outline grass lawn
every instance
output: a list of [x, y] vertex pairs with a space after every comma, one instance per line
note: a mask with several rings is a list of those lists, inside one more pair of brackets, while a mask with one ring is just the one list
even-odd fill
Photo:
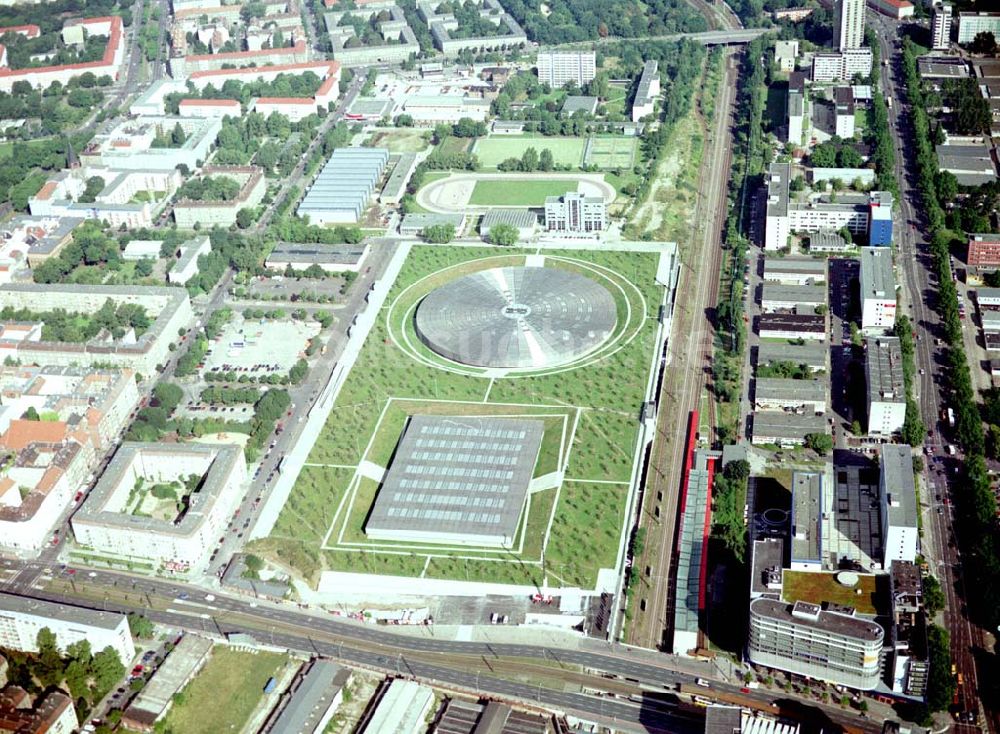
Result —
[[263, 689], [269, 678], [275, 675], [289, 660], [286, 655], [268, 652], [249, 653], [238, 651], [219, 645], [212, 650], [211, 657], [202, 670], [182, 691], [182, 702], [174, 703], [166, 718], [166, 730], [186, 734], [216, 734], [220, 732], [239, 731], [245, 724], [263, 695]]
[[445, 138], [436, 146], [436, 150], [443, 154], [451, 154], [465, 152], [468, 150], [471, 141], [473, 140], [469, 138], [461, 138], [450, 136]]
[[[655, 309], [663, 293], [655, 281], [658, 257], [650, 253], [564, 250], [550, 257], [549, 265], [608, 279], [620, 316], [613, 335], [622, 339], [609, 344], [598, 360], [569, 370], [492, 380], [474, 372], [463, 374], [442, 369], [412, 344], [411, 308], [432, 289], [463, 274], [491, 267], [523, 264], [525, 253], [513, 247], [499, 256], [494, 248], [418, 246], [412, 249], [362, 350], [355, 368], [351, 371], [270, 536], [250, 546], [313, 583], [322, 569], [434, 578], [470, 579], [511, 583], [541, 583], [543, 549], [548, 575], [559, 583], [593, 587], [598, 569], [612, 567], [617, 555], [641, 407], [656, 329]], [[545, 489], [532, 495], [526, 528], [521, 526], [513, 551], [368, 541], [362, 525], [378, 489], [376, 482], [356, 479], [355, 468], [363, 458], [383, 466], [393, 452], [405, 417], [417, 413], [493, 415], [527, 413], [544, 417], [547, 429], [534, 475], [552, 472], [562, 454], [567, 476], [558, 490]], [[568, 416], [572, 429], [562, 433], [563, 416]]]
[[874, 575], [859, 574], [859, 583], [854, 587], [847, 587], [838, 583], [834, 573], [806, 572], [785, 570], [783, 574], [783, 584], [782, 597], [787, 601], [803, 601], [815, 604], [829, 602], [854, 607], [860, 614], [876, 614], [876, 580]]
[[556, 165], [575, 167], [581, 165], [587, 138], [561, 137], [543, 137], [516, 135], [510, 136], [494, 136], [478, 139], [473, 149], [483, 168], [492, 168], [509, 158], [520, 158], [528, 148], [535, 148], [539, 155], [544, 148], [550, 150]]
[[596, 165], [602, 169], [623, 168], [627, 169], [633, 165], [638, 143], [638, 138], [616, 137], [593, 137], [585, 161], [587, 165]]
[[519, 179], [515, 181], [501, 180], [484, 180], [476, 182], [469, 203], [473, 205], [518, 206], [543, 206], [547, 196], [560, 196], [576, 188], [573, 183], [565, 180], [541, 180]]
[[430, 146], [429, 134], [422, 131], [410, 129], [404, 129], [397, 131], [383, 131], [377, 132], [364, 142], [366, 146], [387, 148], [392, 153], [419, 152], [424, 150]]

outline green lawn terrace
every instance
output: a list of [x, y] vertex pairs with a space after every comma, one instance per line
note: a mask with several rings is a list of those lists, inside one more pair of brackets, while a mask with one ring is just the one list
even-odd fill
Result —
[[[432, 589], [451, 582], [491, 583], [519, 587], [582, 588], [612, 587], [617, 576], [640, 441], [640, 417], [656, 355], [661, 344], [657, 314], [667, 291], [656, 278], [663, 271], [660, 252], [645, 244], [633, 251], [555, 250], [542, 252], [545, 264], [603, 278], [614, 295], [620, 319], [609, 341], [577, 363], [544, 371], [492, 376], [483, 370], [448, 362], [413, 339], [412, 309], [430, 290], [459, 276], [485, 268], [524, 264], [534, 252], [485, 248], [413, 245], [315, 441], [309, 452], [269, 535], [254, 541], [251, 547], [323, 593], [354, 589], [373, 575], [407, 577]], [[389, 463], [408, 416], [417, 414], [540, 417], [545, 423], [544, 438], [515, 543], [508, 549], [375, 541], [364, 535], [364, 522], [378, 491], [378, 478]]]

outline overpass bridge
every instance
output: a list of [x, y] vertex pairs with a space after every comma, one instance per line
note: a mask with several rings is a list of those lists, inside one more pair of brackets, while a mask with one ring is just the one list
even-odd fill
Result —
[[586, 49], [620, 42], [665, 41], [675, 41], [688, 38], [706, 46], [726, 46], [746, 44], [773, 29], [763, 28], [752, 28], [754, 29], [719, 30], [691, 33], [681, 33], [666, 35], [635, 38], [608, 37], [562, 44], [546, 45], [539, 48], [546, 51], [558, 49]]

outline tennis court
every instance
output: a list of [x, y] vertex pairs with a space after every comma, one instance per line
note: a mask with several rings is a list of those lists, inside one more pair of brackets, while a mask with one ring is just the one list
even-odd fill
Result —
[[627, 168], [633, 166], [638, 142], [636, 138], [620, 137], [592, 137], [587, 142], [584, 161], [586, 165], [595, 165], [602, 169]]

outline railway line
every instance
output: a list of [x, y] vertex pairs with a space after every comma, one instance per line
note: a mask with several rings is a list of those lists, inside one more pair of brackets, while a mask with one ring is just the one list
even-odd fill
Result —
[[648, 465], [639, 528], [646, 528], [644, 549], [633, 561], [633, 615], [625, 636], [629, 644], [662, 649], [668, 641], [673, 611], [674, 554], [685, 447], [683, 416], [699, 410], [705, 417], [701, 433], [702, 440], [712, 440], [718, 422], [713, 399], [701, 410], [702, 398], [709, 387], [715, 336], [709, 312], [715, 306], [722, 264], [721, 232], [725, 219], [725, 197], [731, 158], [731, 125], [737, 70], [734, 52], [724, 51], [724, 74], [699, 180], [695, 219], [703, 225], [684, 255], [678, 291], [684, 295], [677, 306], [673, 331], [661, 369], [664, 373], [659, 393], [656, 435]]

